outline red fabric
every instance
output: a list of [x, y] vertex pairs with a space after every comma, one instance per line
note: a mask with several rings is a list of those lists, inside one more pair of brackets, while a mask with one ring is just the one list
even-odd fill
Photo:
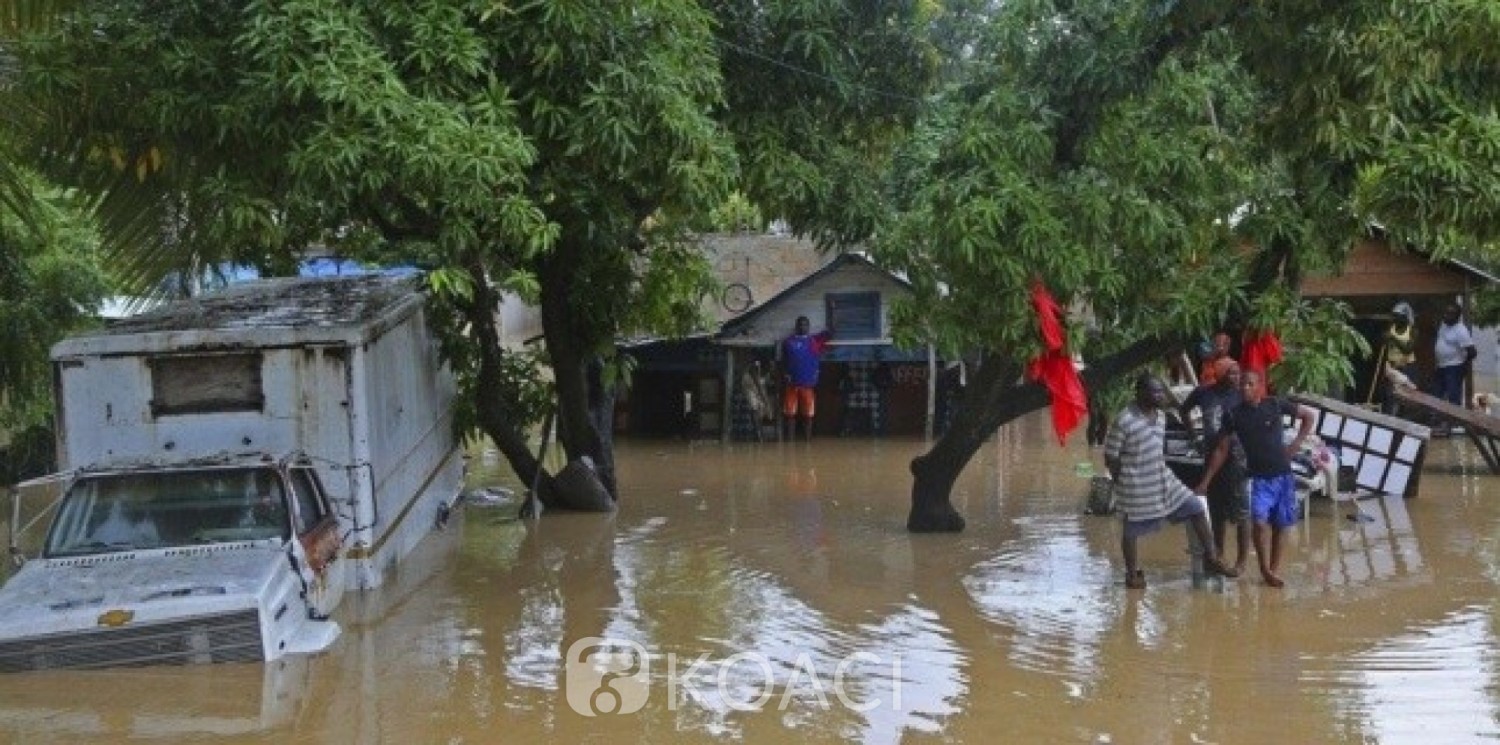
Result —
[[1065, 333], [1061, 323], [1062, 309], [1040, 281], [1035, 281], [1031, 289], [1032, 303], [1038, 319], [1041, 336], [1047, 351], [1059, 351], [1065, 347]]
[[811, 347], [813, 355], [821, 357], [824, 353], [832, 337], [832, 332], [825, 330], [813, 336]]
[[1061, 445], [1066, 445], [1066, 437], [1087, 415], [1088, 408], [1087, 395], [1078, 372], [1065, 348], [1065, 335], [1061, 320], [1062, 308], [1038, 280], [1033, 283], [1031, 291], [1033, 305], [1038, 317], [1039, 330], [1046, 350], [1028, 364], [1027, 377], [1038, 381], [1048, 389], [1051, 400], [1053, 426]]
[[1283, 359], [1282, 347], [1277, 336], [1271, 331], [1246, 330], [1242, 346], [1242, 367], [1247, 371], [1253, 370], [1263, 373], [1272, 365], [1279, 362]]
[[1063, 351], [1049, 351], [1029, 363], [1028, 376], [1042, 383], [1048, 390], [1051, 398], [1052, 422], [1060, 444], [1065, 446], [1067, 436], [1087, 415], [1088, 407], [1086, 391], [1070, 356]]

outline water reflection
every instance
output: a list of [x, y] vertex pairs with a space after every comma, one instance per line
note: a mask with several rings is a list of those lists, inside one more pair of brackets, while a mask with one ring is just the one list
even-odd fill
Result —
[[1328, 690], [1339, 715], [1378, 742], [1419, 742], [1439, 733], [1445, 742], [1485, 739], [1493, 741], [1500, 716], [1494, 696], [1497, 660], [1494, 620], [1489, 610], [1476, 608], [1457, 612], [1435, 623], [1377, 643], [1344, 659], [1313, 659], [1303, 682], [1308, 688]]
[[[853, 741], [881, 743], [928, 740], [1078, 742], [1402, 742], [1432, 732], [1448, 740], [1498, 736], [1494, 585], [1500, 580], [1500, 502], [1486, 497], [1494, 482], [1461, 440], [1434, 444], [1420, 499], [1364, 499], [1371, 522], [1349, 521], [1350, 505], [1319, 502], [1288, 542], [1288, 588], [1274, 592], [1249, 579], [1192, 589], [1180, 530], [1167, 530], [1142, 543], [1142, 561], [1153, 581], [1143, 594], [1121, 587], [1117, 520], [1082, 514], [1086, 483], [1074, 466], [1099, 457], [1077, 442], [1058, 449], [1042, 416], [1006, 428], [982, 451], [954, 489], [971, 527], [958, 536], [911, 536], [903, 530], [910, 478], [905, 468], [921, 442], [836, 440], [743, 446], [657, 442], [621, 443], [619, 465], [626, 494], [615, 516], [546, 514], [538, 521], [517, 521], [514, 507], [464, 510], [385, 590], [357, 597], [341, 612], [346, 634], [331, 653], [285, 666], [236, 666], [0, 677], [0, 742], [110, 742], [125, 738], [234, 742]], [[570, 707], [568, 649], [590, 636], [622, 639], [650, 653], [643, 708], [630, 714], [587, 717]], [[481, 454], [474, 462], [475, 484], [506, 483], [499, 461]]]

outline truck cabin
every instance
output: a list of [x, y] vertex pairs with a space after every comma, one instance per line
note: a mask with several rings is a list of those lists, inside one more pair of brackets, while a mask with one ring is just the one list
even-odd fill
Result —
[[83, 473], [70, 484], [46, 538], [43, 553], [46, 558], [73, 557], [112, 552], [147, 550], [237, 541], [286, 540], [332, 529], [333, 517], [311, 468], [291, 468], [285, 472], [269, 461], [263, 465]]

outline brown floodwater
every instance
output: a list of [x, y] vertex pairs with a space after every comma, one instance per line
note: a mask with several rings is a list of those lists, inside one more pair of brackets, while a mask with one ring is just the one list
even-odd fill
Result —
[[[1350, 505], [1317, 501], [1289, 541], [1285, 589], [1272, 591], [1250, 578], [1192, 586], [1181, 528], [1158, 533], [1141, 544], [1150, 589], [1136, 593], [1123, 588], [1116, 518], [1084, 515], [1083, 461], [1103, 465], [1079, 438], [1059, 449], [1041, 414], [1006, 427], [975, 457], [953, 494], [970, 527], [959, 535], [912, 536], [903, 530], [910, 485], [907, 463], [925, 447], [919, 441], [818, 440], [809, 445], [619, 442], [622, 507], [613, 516], [545, 514], [537, 522], [515, 520], [515, 505], [465, 509], [446, 531], [430, 537], [389, 588], [358, 597], [340, 610], [345, 632], [331, 653], [273, 664], [0, 676], [0, 741], [27, 743], [113, 742], [125, 739], [218, 743], [765, 742], [1396, 743], [1450, 743], [1500, 738], [1500, 669], [1495, 588], [1500, 572], [1500, 482], [1462, 438], [1432, 441], [1418, 499], [1363, 499], [1372, 522], [1349, 521]], [[490, 452], [471, 465], [474, 485], [508, 484], [508, 470]], [[597, 636], [611, 656], [574, 645]]]

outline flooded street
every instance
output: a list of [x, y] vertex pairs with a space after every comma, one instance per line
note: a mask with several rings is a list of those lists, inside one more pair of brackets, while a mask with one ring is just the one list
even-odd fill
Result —
[[[1078, 742], [1082, 743], [1459, 742], [1500, 739], [1500, 668], [1495, 587], [1500, 577], [1500, 484], [1465, 439], [1432, 441], [1418, 499], [1364, 499], [1371, 523], [1346, 519], [1353, 507], [1319, 500], [1289, 539], [1285, 590], [1265, 589], [1254, 576], [1192, 589], [1182, 529], [1169, 529], [1141, 543], [1149, 590], [1129, 593], [1122, 585], [1118, 519], [1082, 514], [1087, 482], [1075, 467], [1086, 460], [1102, 471], [1102, 456], [1085, 448], [1081, 434], [1059, 450], [1042, 413], [1003, 429], [966, 470], [953, 495], [970, 526], [959, 535], [913, 536], [904, 531], [910, 484], [907, 462], [926, 447], [920, 441], [821, 440], [808, 444], [619, 443], [622, 507], [615, 516], [546, 514], [537, 522], [515, 521], [515, 506], [464, 509], [446, 531], [429, 538], [388, 589], [345, 601], [343, 637], [328, 655], [273, 664], [0, 676], [0, 743], [112, 742], [130, 738], [217, 743], [766, 742]], [[568, 661], [591, 652], [574, 643], [592, 636], [647, 657], [616, 676]], [[470, 464], [475, 485], [505, 484], [508, 470], [490, 455]]]

